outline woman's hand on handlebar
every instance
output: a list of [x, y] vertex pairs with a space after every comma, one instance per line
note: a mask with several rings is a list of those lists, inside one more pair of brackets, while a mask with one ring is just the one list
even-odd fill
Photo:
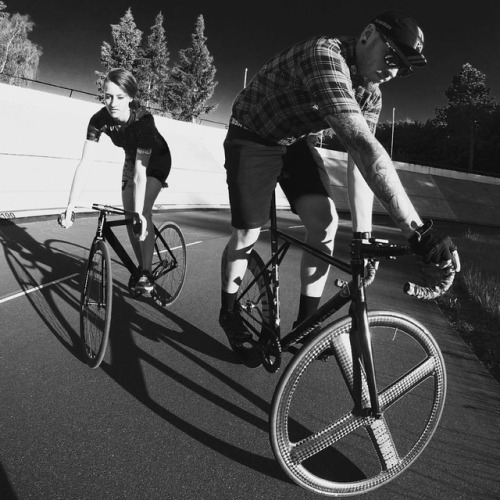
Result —
[[70, 228], [73, 224], [75, 220], [75, 213], [73, 209], [69, 204], [66, 210], [66, 211], [60, 214], [57, 219], [58, 223], [62, 228], [66, 229]]
[[146, 238], [148, 233], [147, 228], [147, 221], [143, 215], [138, 213], [136, 213], [135, 217], [135, 221], [133, 226], [135, 235], [139, 241], [144, 241]]

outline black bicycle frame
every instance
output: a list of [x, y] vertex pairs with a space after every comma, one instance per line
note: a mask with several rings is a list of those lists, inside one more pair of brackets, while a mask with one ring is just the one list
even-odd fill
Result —
[[129, 270], [131, 274], [135, 274], [138, 269], [121, 243], [114, 233], [112, 229], [114, 227], [131, 225], [134, 223], [133, 219], [125, 219], [113, 221], [108, 221], [106, 212], [102, 209], [99, 215], [97, 232], [94, 241], [102, 239], [108, 242], [124, 265]]
[[[107, 221], [107, 211], [121, 215], [125, 214], [125, 211], [116, 210], [111, 207], [102, 207], [96, 206], [96, 209], [100, 211], [98, 222], [98, 226], [94, 240], [103, 240], [108, 242], [125, 267], [134, 275], [138, 272], [138, 268], [130, 257], [128, 253], [112, 230], [113, 227], [134, 225], [134, 220], [129, 218], [113, 221]], [[168, 268], [163, 268], [162, 274], [164, 274], [177, 266], [177, 261], [174, 254], [161, 235], [156, 226], [154, 226], [155, 236], [160, 238], [169, 254], [173, 264]], [[155, 240], [155, 247], [161, 262], [160, 253]], [[155, 273], [155, 280], [159, 276]]]
[[[367, 411], [376, 417], [381, 415], [376, 382], [367, 310], [364, 277], [364, 258], [361, 240], [353, 240], [351, 247], [351, 261], [350, 265], [307, 244], [279, 230], [277, 226], [277, 220], [275, 194], [273, 194], [270, 216], [270, 228], [272, 257], [265, 266], [265, 270], [269, 267], [274, 300], [274, 306], [275, 333], [280, 339], [279, 296], [279, 266], [291, 245], [295, 246], [342, 271], [352, 275], [353, 281], [347, 284], [336, 294], [324, 304], [311, 316], [298, 325], [280, 340], [282, 350], [286, 350], [300, 339], [308, 337], [319, 323], [324, 321], [341, 309], [344, 305], [351, 303], [349, 313], [352, 319], [352, 327], [350, 336], [353, 355], [353, 366], [355, 371], [353, 375], [354, 385], [353, 396], [357, 395], [359, 400], [354, 402], [360, 410]], [[362, 372], [366, 376], [370, 399], [371, 409], [363, 409], [361, 398]]]

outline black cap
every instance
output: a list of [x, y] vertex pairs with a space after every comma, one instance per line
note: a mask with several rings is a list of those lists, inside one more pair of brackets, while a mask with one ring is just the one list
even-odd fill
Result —
[[371, 21], [376, 27], [388, 40], [392, 42], [406, 61], [409, 66], [423, 66], [428, 62], [422, 53], [424, 44], [424, 36], [422, 31], [418, 26], [416, 20], [412, 17], [401, 11], [387, 11], [382, 13]]

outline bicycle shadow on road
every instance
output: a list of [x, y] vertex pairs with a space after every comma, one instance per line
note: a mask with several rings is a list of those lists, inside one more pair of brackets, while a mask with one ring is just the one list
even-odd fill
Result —
[[[167, 337], [191, 349], [215, 359], [233, 364], [240, 364], [235, 358], [232, 349], [217, 340], [206, 332], [200, 330], [190, 322], [183, 319], [174, 313], [170, 307], [165, 307], [158, 304], [148, 297], [136, 299], [133, 303], [142, 305], [154, 309], [155, 313], [171, 322], [172, 325], [177, 325], [178, 329], [165, 327], [167, 326], [161, 324], [160, 328], [153, 322], [151, 328], [141, 328], [141, 335], [154, 342], [163, 342]], [[128, 287], [123, 283], [119, 282], [115, 279], [113, 285], [113, 290], [121, 290], [121, 293], [114, 296], [128, 297], [129, 293]], [[142, 323], [144, 319], [141, 315], [139, 322]], [[182, 300], [182, 296], [177, 300]]]
[[[100, 367], [126, 391], [159, 417], [185, 434], [210, 449], [237, 463], [277, 480], [294, 484], [285, 474], [275, 460], [249, 450], [214, 435], [175, 413], [173, 408], [168, 408], [150, 395], [143, 367], [146, 363], [168, 379], [164, 386], [175, 385], [220, 409], [221, 418], [217, 420], [224, 427], [225, 417], [241, 421], [267, 434], [268, 430], [268, 420], [261, 417], [260, 413], [270, 414], [270, 403], [263, 398], [206, 361], [196, 351], [203, 352], [212, 348], [230, 351], [205, 333], [169, 310], [157, 307], [164, 317], [181, 329], [179, 330], [170, 329], [164, 324], [160, 325], [142, 311], [140, 306], [134, 307], [119, 293], [115, 292], [108, 352]], [[138, 345], [136, 339], [138, 334], [145, 339], [163, 343], [202, 370], [207, 376], [220, 380], [232, 391], [237, 392], [258, 409], [255, 413], [243, 408], [211, 389], [207, 384], [203, 385], [187, 375], [181, 373]], [[331, 448], [321, 462], [315, 465], [315, 470], [322, 469], [324, 475], [329, 469], [342, 470], [346, 478], [363, 478], [361, 471], [346, 457]], [[205, 345], [202, 349], [194, 347], [194, 340], [186, 341], [187, 331], [192, 339], [201, 339]], [[295, 431], [303, 428], [297, 423], [291, 423]]]
[[[21, 227], [11, 221], [3, 221], [0, 225], [0, 241], [3, 247], [7, 266], [32, 307], [48, 328], [67, 350], [77, 358], [81, 360], [79, 335], [73, 328], [67, 317], [61, 310], [60, 298], [77, 312], [79, 307], [78, 299], [73, 294], [68, 292], [61, 286], [45, 286], [62, 279], [75, 293], [79, 293], [81, 277], [84, 261], [75, 257], [75, 246], [80, 250], [80, 246], [61, 240], [51, 239], [41, 243], [31, 236], [27, 228]], [[38, 287], [43, 287], [34, 293], [29, 292]]]

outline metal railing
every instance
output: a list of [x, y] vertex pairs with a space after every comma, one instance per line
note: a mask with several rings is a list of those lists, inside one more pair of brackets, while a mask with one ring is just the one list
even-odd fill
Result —
[[[0, 73], [0, 83], [5, 83], [13, 85], [10, 80], [15, 79], [25, 81], [29, 83], [29, 88], [36, 88], [38, 86], [44, 90], [51, 89], [52, 91], [55, 89], [63, 90], [65, 92], [52, 92], [60, 95], [65, 95], [69, 93], [68, 97], [72, 98], [76, 94], [80, 94], [85, 97], [90, 97], [93, 99], [85, 99], [99, 102], [99, 96], [98, 94], [49, 83], [27, 78], [25, 77]], [[205, 122], [211, 124], [228, 128], [228, 124], [223, 122], [202, 118], [197, 118], [195, 122], [200, 124]], [[163, 116], [167, 116], [168, 118], [175, 119], [168, 113], [161, 109], [148, 106], [146, 107], [153, 113], [157, 113]]]

